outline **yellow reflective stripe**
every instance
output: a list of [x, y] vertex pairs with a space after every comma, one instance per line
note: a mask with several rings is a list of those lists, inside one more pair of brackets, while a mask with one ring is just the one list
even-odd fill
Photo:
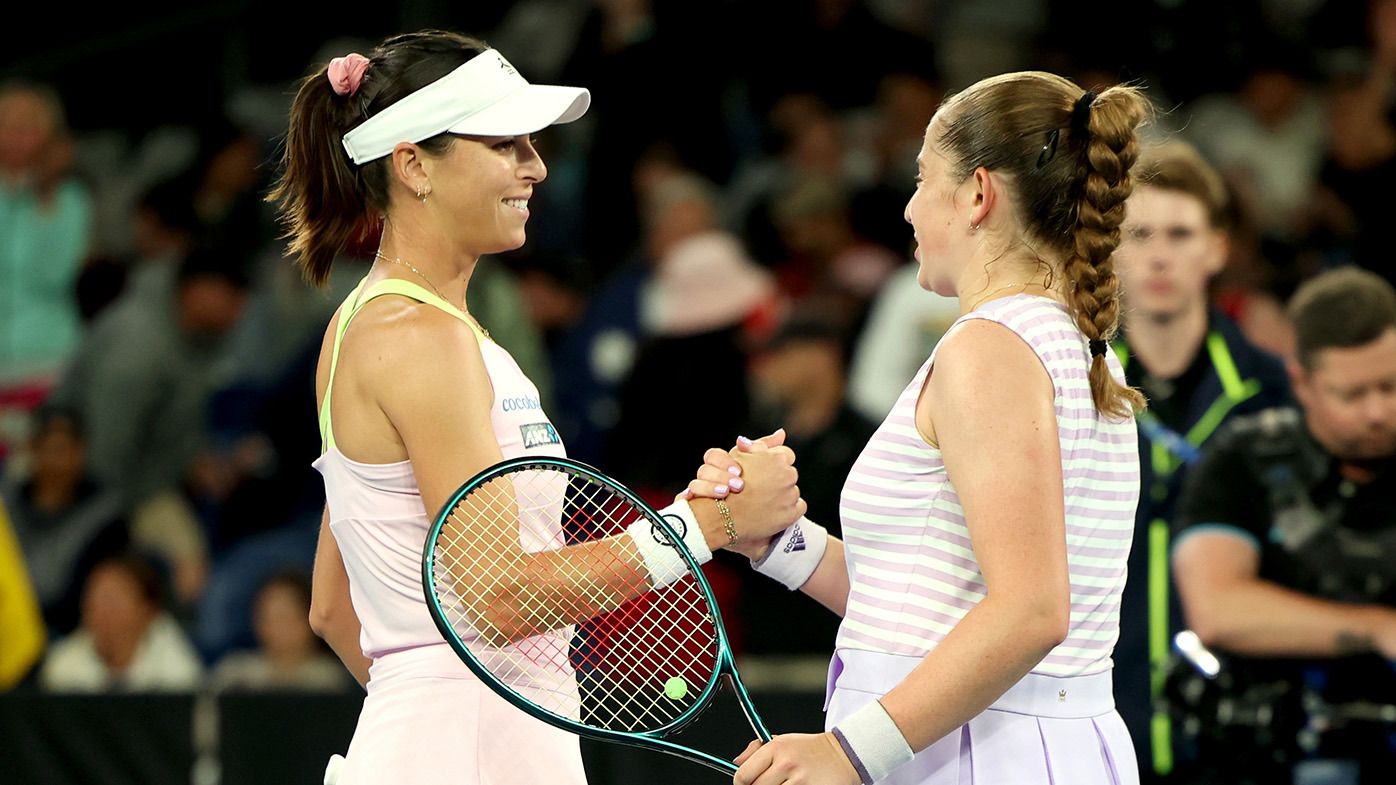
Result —
[[[1153, 770], [1160, 775], [1170, 774], [1174, 764], [1171, 743], [1171, 721], [1161, 702], [1169, 654], [1169, 553], [1170, 531], [1167, 521], [1155, 518], [1148, 526], [1148, 644], [1151, 695], [1154, 709], [1150, 725]], [[1255, 379], [1242, 380], [1222, 335], [1214, 331], [1208, 334], [1206, 341], [1209, 357], [1223, 388], [1223, 396], [1213, 402], [1185, 436], [1187, 442], [1198, 448], [1211, 436], [1235, 407], [1259, 393], [1263, 386]], [[1156, 485], [1182, 466], [1182, 461], [1159, 442], [1151, 442], [1151, 458]], [[1129, 350], [1122, 342], [1113, 346], [1123, 365], [1129, 361]]]
[[1171, 746], [1171, 722], [1166, 713], [1156, 712], [1151, 719], [1151, 733], [1153, 764], [1153, 771], [1159, 775], [1167, 775], [1171, 773], [1173, 766], [1173, 756]]
[[1159, 479], [1169, 476], [1182, 462], [1175, 458], [1162, 442], [1155, 441], [1150, 443], [1152, 456], [1152, 465], [1154, 473]]
[[1170, 533], [1168, 523], [1162, 519], [1154, 519], [1149, 526], [1149, 551], [1148, 584], [1149, 603], [1148, 640], [1150, 670], [1151, 702], [1154, 708], [1151, 724], [1151, 730], [1154, 770], [1160, 774], [1166, 774], [1172, 769], [1171, 726], [1166, 711], [1161, 705], [1169, 650], [1168, 631], [1169, 623], [1169, 573], [1168, 556]]
[[1243, 398], [1245, 392], [1244, 387], [1239, 373], [1223, 337], [1219, 332], [1210, 332], [1206, 341], [1211, 361], [1220, 379], [1226, 396], [1235, 399]]
[[1195, 446], [1200, 446], [1220, 425], [1234, 407], [1260, 393], [1262, 389], [1261, 382], [1249, 378], [1242, 384], [1238, 394], [1234, 397], [1229, 394], [1215, 401], [1187, 434], [1188, 441]]
[[[1222, 335], [1216, 331], [1208, 334], [1206, 342], [1210, 359], [1222, 385], [1224, 394], [1213, 402], [1185, 436], [1188, 443], [1199, 448], [1221, 425], [1229, 413], [1238, 405], [1260, 393], [1262, 389], [1261, 383], [1254, 379], [1241, 380], [1237, 369]], [[1156, 475], [1165, 476], [1180, 468], [1181, 462], [1165, 450], [1155, 449], [1153, 453], [1153, 468]]]
[[1163, 667], [1168, 657], [1168, 607], [1169, 595], [1168, 548], [1170, 536], [1168, 523], [1162, 519], [1154, 519], [1149, 526], [1150, 555], [1148, 577], [1150, 618], [1149, 622], [1149, 651], [1151, 666], [1151, 685], [1153, 694], [1157, 697], [1163, 691]]

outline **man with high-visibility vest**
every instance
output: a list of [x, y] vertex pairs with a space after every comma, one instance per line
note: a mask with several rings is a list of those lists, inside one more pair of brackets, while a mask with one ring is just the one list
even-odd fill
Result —
[[1122, 242], [1115, 255], [1124, 302], [1124, 331], [1113, 346], [1124, 365], [1129, 383], [1145, 392], [1150, 408], [1140, 416], [1141, 491], [1115, 658], [1115, 688], [1118, 708], [1129, 728], [1137, 750], [1143, 783], [1167, 783], [1175, 768], [1173, 730], [1161, 696], [1172, 637], [1182, 626], [1169, 572], [1170, 522], [1182, 480], [1202, 445], [1228, 418], [1290, 402], [1289, 386], [1281, 360], [1249, 344], [1235, 323], [1208, 303], [1208, 283], [1227, 263], [1227, 192], [1218, 174], [1190, 147], [1175, 141], [1144, 151], [1134, 170], [1137, 185], [1128, 202]]

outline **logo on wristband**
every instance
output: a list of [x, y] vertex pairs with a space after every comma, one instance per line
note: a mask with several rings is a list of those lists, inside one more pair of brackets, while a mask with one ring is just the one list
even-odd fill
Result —
[[789, 539], [783, 548], [783, 552], [788, 554], [794, 552], [802, 551], [806, 549], [806, 541], [798, 522], [791, 527], [791, 534]]
[[[670, 513], [662, 516], [672, 527], [681, 539], [685, 538], [687, 533], [687, 525], [685, 521], [681, 516]], [[664, 532], [658, 528], [652, 525], [651, 528], [652, 535], [657, 543], [663, 546], [671, 548], [675, 547]]]

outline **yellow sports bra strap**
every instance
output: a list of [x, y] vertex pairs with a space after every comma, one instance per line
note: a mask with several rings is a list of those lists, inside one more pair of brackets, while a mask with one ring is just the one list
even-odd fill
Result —
[[333, 384], [342, 340], [350, 322], [360, 306], [360, 296], [364, 287], [365, 277], [349, 294], [343, 302], [339, 310], [339, 317], [332, 346], [331, 366], [324, 397], [321, 404], [319, 414], [319, 427], [322, 439], [322, 452], [327, 451], [335, 446], [330, 417]]
[[340, 321], [337, 326], [333, 346], [329, 381], [320, 412], [320, 427], [323, 450], [327, 451], [335, 446], [330, 415], [330, 406], [335, 372], [343, 338], [352, 318], [370, 301], [382, 295], [397, 294], [436, 307], [459, 319], [469, 327], [479, 340], [486, 340], [487, 336], [482, 331], [465, 313], [445, 300], [414, 283], [399, 279], [383, 279], [364, 290], [364, 281], [348, 296], [340, 310]]

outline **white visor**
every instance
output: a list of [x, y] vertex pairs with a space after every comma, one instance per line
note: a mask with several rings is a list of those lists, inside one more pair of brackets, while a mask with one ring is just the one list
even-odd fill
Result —
[[345, 134], [342, 142], [352, 161], [358, 165], [389, 155], [399, 142], [419, 142], [445, 132], [481, 136], [514, 136], [532, 133], [550, 125], [571, 122], [581, 117], [589, 107], [590, 93], [584, 88], [529, 84], [496, 50], [486, 50], [440, 79], [401, 99]]

